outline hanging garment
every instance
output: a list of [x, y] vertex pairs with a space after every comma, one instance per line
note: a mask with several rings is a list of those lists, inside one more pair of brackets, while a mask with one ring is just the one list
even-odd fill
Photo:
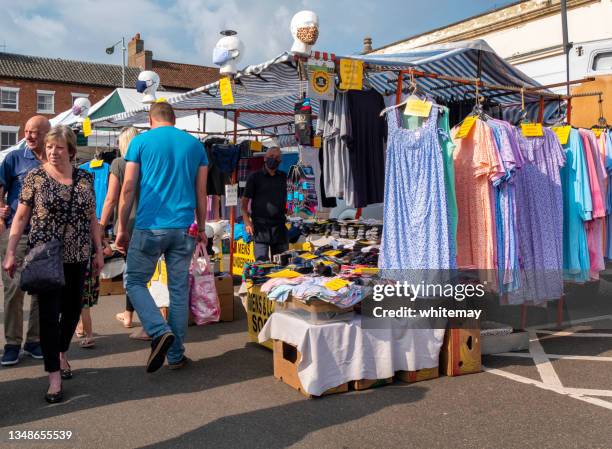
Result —
[[491, 183], [501, 179], [505, 174], [496, 146], [491, 128], [481, 120], [477, 119], [467, 137], [460, 139], [454, 139], [457, 146], [454, 152], [455, 184], [459, 214], [457, 228], [457, 264], [460, 269], [490, 270], [490, 272], [481, 274], [481, 280], [495, 284], [497, 274], [493, 271], [496, 267], [496, 233], [493, 213], [494, 209], [493, 194]]
[[497, 264], [500, 293], [505, 293], [517, 290], [520, 283], [518, 248], [516, 219], [516, 196], [514, 179], [517, 169], [521, 168], [524, 162], [519, 146], [518, 135], [515, 128], [507, 122], [499, 120], [490, 120], [486, 123], [492, 127], [495, 139], [503, 165], [505, 176], [494, 183], [495, 201], [495, 213], [497, 244]]
[[450, 237], [444, 179], [444, 166], [442, 154], [437, 135], [437, 120], [438, 108], [434, 107], [424, 127], [417, 130], [408, 130], [400, 127], [400, 119], [398, 110], [393, 110], [388, 113], [388, 141], [385, 173], [384, 206], [384, 223], [378, 267], [385, 270], [414, 269], [444, 270], [455, 268], [455, 249]]
[[593, 209], [587, 164], [581, 136], [577, 130], [572, 129], [567, 143], [564, 147], [566, 158], [566, 165], [561, 169], [564, 206], [564, 229], [563, 243], [564, 265], [564, 278], [569, 281], [584, 282], [589, 279], [590, 263], [585, 223], [592, 219], [592, 213]]
[[213, 145], [220, 144], [224, 144], [228, 141], [222, 138], [210, 138], [204, 141], [204, 146], [207, 153], [207, 157], [209, 162], [207, 178], [207, 195], [216, 195], [220, 196], [225, 195], [225, 185], [230, 183], [231, 173], [224, 173], [220, 171], [213, 155]]
[[521, 281], [519, 290], [508, 294], [508, 301], [512, 304], [521, 304], [526, 302], [537, 304], [562, 297], [563, 291], [563, 199], [560, 170], [565, 165], [566, 159], [562, 148], [554, 132], [549, 129], [544, 129], [544, 135], [540, 137], [525, 137], [516, 129], [522, 155], [525, 162], [516, 175], [516, 194], [519, 253], [521, 264]]
[[[324, 189], [327, 196], [346, 199], [345, 194], [346, 186], [352, 190], [353, 181], [350, 166], [348, 143], [352, 135], [350, 114], [348, 108], [348, 98], [346, 93], [337, 92], [335, 101], [321, 101], [317, 121], [317, 134], [321, 135], [323, 159], [322, 170], [323, 175]], [[346, 192], [346, 196], [351, 196], [353, 192]]]
[[607, 207], [606, 228], [606, 244], [604, 254], [607, 259], [612, 259], [612, 132], [608, 129], [605, 133], [605, 165], [608, 176], [606, 209]]
[[354, 197], [352, 201], [346, 201], [349, 205], [357, 208], [384, 202], [384, 176], [385, 172], [384, 151], [385, 140], [387, 133], [387, 127], [385, 118], [380, 116], [380, 112], [386, 107], [382, 96], [374, 90], [351, 90], [347, 93], [352, 134], [348, 144], [350, 168], [352, 175]]
[[589, 175], [591, 194], [593, 202], [593, 219], [585, 224], [589, 251], [590, 265], [590, 278], [595, 280], [599, 279], [599, 272], [605, 270], [605, 262], [603, 256], [603, 231], [605, 223], [606, 208], [605, 207], [605, 184], [606, 172], [598, 150], [598, 146], [593, 131], [581, 129], [579, 131], [581, 137], [586, 158]]
[[455, 184], [455, 175], [453, 155], [456, 146], [452, 139], [449, 124], [449, 110], [446, 108], [442, 108], [439, 116], [438, 125], [438, 137], [442, 152], [444, 163], [444, 177], [446, 190], [448, 217], [449, 215], [449, 228], [454, 244], [455, 249], [456, 247], [458, 214]]
[[94, 176], [94, 188], [96, 203], [96, 215], [99, 221], [101, 216], [108, 189], [108, 182], [110, 171], [110, 165], [104, 161], [100, 166], [91, 167], [91, 162], [86, 163], [81, 165], [79, 168], [86, 170]]

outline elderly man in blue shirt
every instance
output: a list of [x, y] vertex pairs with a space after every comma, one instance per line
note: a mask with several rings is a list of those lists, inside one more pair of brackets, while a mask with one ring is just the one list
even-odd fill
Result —
[[[18, 204], [18, 199], [24, 179], [30, 171], [46, 161], [44, 139], [50, 128], [49, 120], [42, 116], [34, 116], [25, 124], [25, 141], [16, 149], [8, 153], [0, 165], [0, 206], [3, 212], [0, 216], [0, 254], [5, 254], [8, 243], [8, 234], [7, 230], [10, 226]], [[6, 343], [0, 363], [3, 367], [18, 364], [23, 338], [23, 305], [24, 293], [19, 287], [19, 276], [17, 275], [12, 279], [3, 271], [2, 276], [4, 288], [4, 326]], [[23, 352], [38, 360], [43, 358], [40, 346], [39, 333], [38, 303], [36, 297], [32, 296], [28, 328]], [[27, 251], [27, 235], [25, 232], [18, 244], [16, 257], [18, 266], [21, 265]]]

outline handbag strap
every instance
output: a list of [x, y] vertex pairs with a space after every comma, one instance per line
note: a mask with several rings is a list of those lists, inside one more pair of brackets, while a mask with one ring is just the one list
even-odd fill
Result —
[[[78, 169], [74, 168], [72, 170], [72, 183], [69, 203], [68, 214], [68, 219], [70, 220], [73, 208], [75, 193], [76, 186], [77, 182], [77, 175]], [[65, 242], [68, 221], [64, 224], [64, 228], [62, 236], [62, 241]]]

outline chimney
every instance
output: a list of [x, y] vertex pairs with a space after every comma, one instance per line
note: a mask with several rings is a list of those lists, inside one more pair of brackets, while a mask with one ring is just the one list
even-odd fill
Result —
[[363, 49], [362, 53], [364, 54], [369, 53], [373, 50], [372, 47], [372, 38], [368, 36], [366, 36], [363, 40]]
[[143, 70], [152, 70], [152, 52], [144, 49], [144, 41], [140, 37], [140, 33], [138, 33], [129, 41], [127, 50], [128, 54], [128, 67], [137, 67]]

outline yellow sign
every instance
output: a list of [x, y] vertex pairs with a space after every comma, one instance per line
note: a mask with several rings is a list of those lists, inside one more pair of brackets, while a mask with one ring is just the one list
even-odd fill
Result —
[[339, 290], [349, 285], [351, 283], [343, 279], [337, 278], [332, 280], [325, 283], [324, 286], [329, 289], [335, 291]]
[[98, 168], [103, 166], [104, 162], [104, 160], [100, 159], [92, 159], [89, 164], [91, 168]]
[[250, 148], [253, 151], [259, 152], [262, 151], [263, 147], [262, 143], [258, 141], [251, 141], [249, 142]]
[[167, 99], [165, 97], [161, 97], [155, 100], [156, 103], [162, 103], [167, 102]]
[[289, 279], [301, 276], [302, 275], [298, 272], [292, 270], [286, 269], [265, 275], [270, 278], [289, 278]]
[[543, 131], [542, 124], [538, 123], [522, 123], [521, 126], [522, 134], [526, 137], [538, 137], [543, 136]]
[[362, 90], [363, 86], [363, 61], [347, 59], [340, 59], [340, 89], [345, 90]]
[[468, 136], [475, 123], [477, 119], [477, 116], [471, 116], [473, 115], [466, 117], [459, 128], [458, 132], [456, 133], [455, 138], [460, 139], [464, 138]]
[[423, 100], [416, 98], [412, 98], [407, 101], [405, 110], [404, 111], [404, 115], [407, 115], [421, 117], [429, 117], [430, 112], [433, 104], [429, 101]]
[[553, 127], [552, 130], [556, 134], [561, 145], [563, 145], [567, 144], [569, 137], [571, 129], [571, 126], [567, 125], [569, 126], [565, 126]]
[[232, 267], [232, 274], [240, 276], [243, 274], [243, 268], [245, 263], [250, 263], [255, 261], [254, 252], [254, 246], [253, 242], [247, 243], [244, 240], [240, 239], [234, 241], [234, 247]]
[[330, 261], [322, 261], [322, 264], [327, 266], [334, 265], [334, 262]]
[[312, 146], [315, 148], [321, 148], [322, 144], [321, 140], [321, 136], [315, 136], [313, 139], [313, 141]]
[[85, 118], [82, 124], [82, 128], [84, 136], [87, 137], [92, 134], [91, 121], [89, 117], [88, 117], [86, 118]]
[[310, 253], [308, 253], [300, 255], [300, 257], [306, 260], [309, 260], [316, 259], [318, 256], [315, 255]]
[[354, 269], [354, 273], [359, 274], [375, 274], [379, 273], [379, 269], [377, 268], [361, 267]]
[[[275, 302], [269, 299], [266, 294], [260, 291], [260, 286], [252, 286], [247, 289], [247, 324], [249, 337], [251, 341], [258, 343], [258, 335], [270, 316], [274, 312], [275, 306]], [[270, 339], [269, 341], [262, 343], [262, 345], [272, 350], [272, 342]]]
[[234, 99], [232, 89], [232, 83], [229, 77], [224, 77], [220, 79], [219, 88], [221, 99], [222, 105], [230, 105], [234, 103]]
[[332, 257], [337, 255], [341, 253], [341, 251], [337, 250], [329, 250], [322, 253], [322, 254], [326, 256]]
[[604, 129], [605, 128], [601, 128], [593, 127], [592, 130], [596, 137], [599, 138], [602, 133], [603, 133]]
[[152, 282], [159, 282], [167, 286], [167, 273], [165, 261], [163, 259], [159, 259], [156, 265], [155, 272], [150, 280], [148, 285], [150, 286]]

